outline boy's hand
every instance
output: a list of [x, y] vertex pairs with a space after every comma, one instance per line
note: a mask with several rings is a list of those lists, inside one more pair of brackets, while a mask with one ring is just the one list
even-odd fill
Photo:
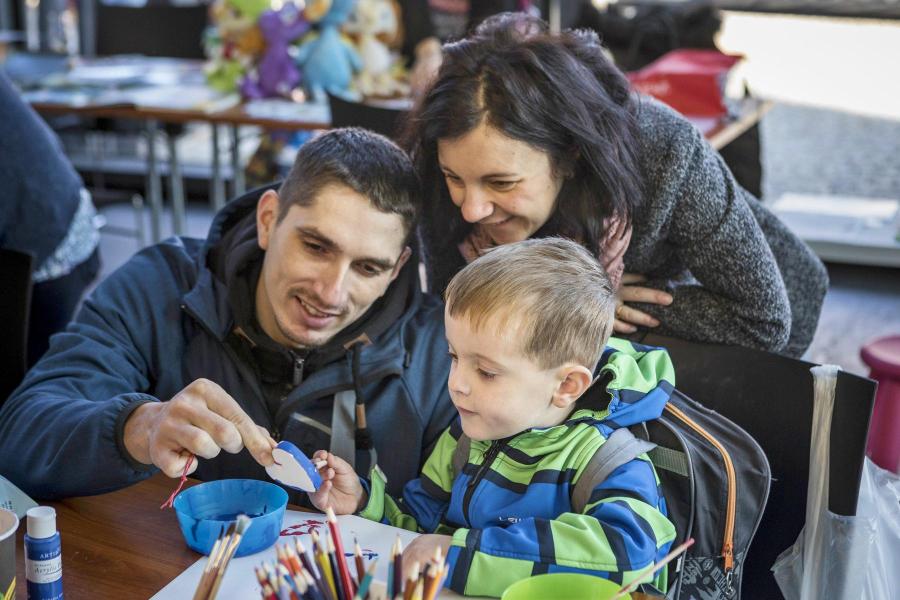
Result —
[[413, 566], [418, 563], [420, 570], [425, 568], [426, 564], [435, 557], [435, 552], [437, 548], [441, 548], [441, 556], [446, 558], [451, 545], [452, 537], [447, 535], [429, 534], [424, 534], [414, 539], [404, 550], [402, 559], [404, 578], [404, 582], [408, 579], [412, 573]]
[[353, 514], [366, 504], [367, 497], [355, 471], [346, 461], [324, 450], [319, 450], [312, 457], [313, 462], [324, 459], [327, 463], [318, 470], [323, 482], [316, 492], [308, 494], [313, 505], [320, 510], [324, 511], [330, 506], [336, 514]]

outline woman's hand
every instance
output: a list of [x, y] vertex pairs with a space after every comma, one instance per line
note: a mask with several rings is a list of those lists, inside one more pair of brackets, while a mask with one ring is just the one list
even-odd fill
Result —
[[629, 302], [636, 302], [654, 304], [665, 306], [670, 305], [674, 299], [670, 294], [656, 289], [634, 285], [648, 280], [645, 276], [638, 274], [624, 273], [622, 277], [622, 283], [619, 293], [619, 302], [615, 312], [614, 333], [632, 333], [636, 331], [638, 325], [651, 328], [656, 327], [661, 323], [651, 315], [625, 304]]
[[441, 556], [446, 557], [451, 545], [452, 537], [447, 535], [429, 534], [424, 534], [414, 539], [406, 548], [403, 553], [402, 559], [404, 578], [404, 582], [412, 575], [418, 575], [412, 571], [415, 565], [419, 565], [419, 570], [424, 569], [429, 560], [435, 557], [435, 552], [437, 548], [441, 548]]
[[327, 463], [318, 470], [323, 482], [316, 492], [308, 494], [313, 505], [320, 510], [324, 511], [330, 506], [336, 514], [352, 514], [360, 510], [367, 500], [365, 492], [354, 469], [344, 460], [324, 450], [318, 450], [312, 458], [313, 462], [324, 459]]

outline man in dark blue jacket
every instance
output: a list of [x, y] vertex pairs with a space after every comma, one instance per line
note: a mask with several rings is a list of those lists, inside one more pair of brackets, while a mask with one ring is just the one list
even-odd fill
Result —
[[176, 237], [142, 251], [100, 285], [65, 332], [55, 337], [48, 352], [0, 410], [0, 472], [32, 495], [45, 498], [100, 493], [138, 482], [159, 469], [173, 477], [180, 475], [192, 454], [198, 478], [245, 477], [264, 479], [274, 440], [289, 439], [307, 452], [326, 446], [364, 473], [377, 461], [395, 493], [416, 476], [425, 451], [455, 415], [445, 387], [449, 368], [440, 302], [421, 293], [409, 243], [420, 201], [417, 181], [408, 157], [388, 139], [357, 129], [330, 131], [303, 146], [288, 177], [278, 189], [252, 192], [231, 202], [216, 217], [206, 241]]

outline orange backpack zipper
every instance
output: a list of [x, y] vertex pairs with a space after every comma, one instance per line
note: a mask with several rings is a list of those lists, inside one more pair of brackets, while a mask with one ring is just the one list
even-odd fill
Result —
[[736, 476], [732, 460], [728, 452], [720, 442], [673, 404], [667, 402], [665, 409], [696, 431], [716, 447], [723, 457], [728, 481], [726, 521], [722, 553], [726, 578], [729, 587], [731, 587], [732, 575], [734, 566], [733, 543], [733, 538], [736, 507]]

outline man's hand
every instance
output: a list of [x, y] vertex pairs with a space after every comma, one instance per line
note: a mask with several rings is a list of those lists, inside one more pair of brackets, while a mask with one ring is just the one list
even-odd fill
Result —
[[316, 492], [308, 494], [313, 505], [320, 510], [324, 511], [330, 506], [336, 514], [353, 514], [362, 508], [367, 500], [365, 492], [354, 469], [344, 460], [324, 450], [318, 450], [312, 458], [313, 462], [324, 459], [327, 463], [318, 470], [324, 482]]
[[[146, 403], [134, 410], [125, 423], [124, 440], [127, 451], [138, 462], [155, 465], [169, 477], [178, 477], [182, 474], [189, 454], [208, 459], [217, 456], [222, 449], [234, 455], [246, 447], [257, 462], [264, 466], [273, 464], [272, 451], [276, 443], [265, 429], [256, 425], [232, 397], [218, 385], [206, 379], [197, 379], [168, 401]], [[189, 472], [193, 472], [197, 466], [196, 460]]]
[[619, 302], [615, 311], [614, 332], [619, 333], [634, 333], [639, 325], [650, 328], [656, 327], [661, 323], [649, 314], [627, 305], [626, 302], [636, 302], [654, 304], [666, 306], [672, 303], [673, 299], [671, 295], [665, 292], [652, 288], [638, 286], [634, 284], [646, 281], [646, 277], [636, 274], [624, 273], [622, 277], [622, 285], [619, 291]]
[[435, 557], [435, 552], [437, 548], [441, 548], [441, 554], [445, 559], [452, 543], [452, 537], [447, 535], [429, 534], [424, 534], [414, 539], [404, 550], [402, 559], [404, 578], [404, 582], [413, 574], [412, 569], [418, 563], [420, 570], [424, 569], [429, 560]]

